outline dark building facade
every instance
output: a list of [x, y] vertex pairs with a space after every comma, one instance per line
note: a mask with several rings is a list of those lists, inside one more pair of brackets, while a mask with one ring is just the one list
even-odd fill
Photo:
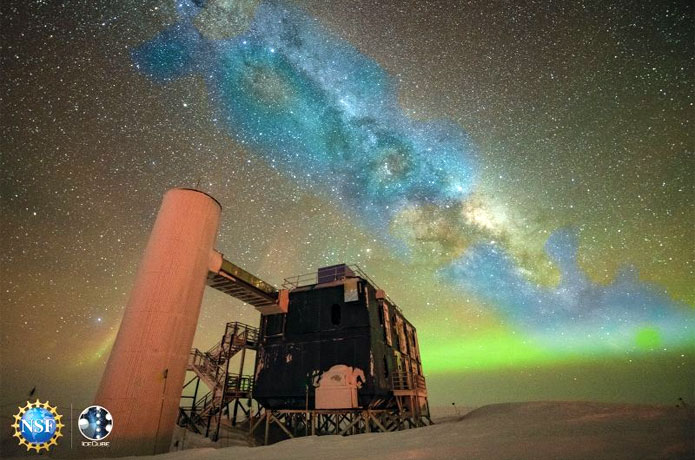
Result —
[[271, 409], [381, 409], [397, 406], [397, 395], [408, 395], [410, 403], [418, 405], [418, 413], [427, 407], [427, 396], [415, 327], [405, 318], [399, 308], [357, 267], [339, 265], [320, 269], [314, 274], [285, 281], [289, 299], [287, 312], [262, 316], [256, 363], [253, 396], [262, 406]]

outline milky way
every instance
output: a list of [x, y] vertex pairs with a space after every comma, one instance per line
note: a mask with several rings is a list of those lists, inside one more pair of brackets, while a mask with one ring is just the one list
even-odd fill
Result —
[[426, 204], [448, 206], [460, 200], [470, 192], [473, 181], [472, 158], [465, 134], [454, 123], [416, 122], [404, 115], [397, 102], [396, 88], [387, 74], [378, 64], [323, 29], [301, 11], [282, 3], [264, 2], [259, 5], [246, 33], [227, 39], [212, 40], [203, 36], [193, 23], [196, 9], [192, 4], [180, 4], [181, 21], [134, 51], [134, 62], [142, 72], [161, 82], [196, 73], [204, 77], [217, 110], [214, 119], [234, 137], [300, 183], [340, 202], [371, 224], [386, 228], [394, 215], [405, 207]]
[[[473, 294], [556, 349], [620, 349], [636, 347], [643, 331], [653, 331], [658, 344], [676, 345], [691, 342], [693, 315], [657, 288], [640, 282], [635, 273], [623, 270], [608, 287], [590, 282], [576, 263], [577, 242], [566, 232], [558, 231], [549, 238], [546, 247], [550, 259], [561, 272], [561, 283], [556, 289], [533, 285], [504, 246], [479, 241], [497, 235], [498, 226], [470, 196], [476, 182], [472, 148], [462, 130], [451, 122], [416, 122], [404, 114], [397, 101], [397, 88], [389, 76], [377, 63], [325, 30], [302, 11], [280, 2], [247, 3], [244, 14], [226, 29], [223, 22], [215, 22], [213, 39], [205, 21], [195, 20], [206, 9], [186, 2], [178, 4], [179, 22], [135, 50], [132, 55], [138, 69], [159, 83], [195, 74], [203, 76], [216, 109], [213, 119], [235, 138], [306, 188], [313, 189], [347, 208], [366, 225], [391, 232], [412, 247], [422, 235], [415, 235], [418, 226], [424, 226], [429, 239], [453, 249], [441, 262], [444, 277], [466, 293]], [[239, 18], [238, 8], [230, 13]]]
[[487, 243], [475, 246], [445, 271], [444, 275], [469, 292], [474, 293], [504, 312], [506, 316], [532, 334], [540, 337], [545, 345], [556, 350], [603, 349], [622, 350], [629, 347], [678, 346], [695, 342], [695, 315], [688, 311], [687, 306], [673, 300], [658, 287], [641, 282], [634, 267], [623, 267], [611, 284], [603, 285], [591, 281], [577, 264], [577, 237], [573, 231], [565, 229], [552, 234], [546, 244], [546, 251], [562, 274], [559, 284], [553, 287], [544, 287], [530, 282], [502, 247]]

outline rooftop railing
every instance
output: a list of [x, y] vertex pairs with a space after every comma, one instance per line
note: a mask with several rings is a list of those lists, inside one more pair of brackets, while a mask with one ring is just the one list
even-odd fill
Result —
[[[329, 277], [333, 280], [341, 280], [347, 278], [358, 277], [363, 279], [370, 283], [376, 289], [381, 289], [364, 271], [360, 266], [354, 264], [350, 265], [337, 265], [333, 267], [321, 268], [321, 278]], [[282, 287], [291, 290], [301, 287], [319, 284], [319, 270], [291, 277], [285, 278]], [[401, 311], [397, 304], [387, 295], [385, 295], [386, 300], [399, 312]]]

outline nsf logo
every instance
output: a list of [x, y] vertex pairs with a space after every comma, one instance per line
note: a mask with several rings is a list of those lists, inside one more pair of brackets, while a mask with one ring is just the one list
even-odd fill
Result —
[[19, 445], [27, 446], [27, 451], [34, 450], [38, 452], [43, 449], [48, 451], [50, 447], [57, 444], [57, 439], [62, 436], [61, 430], [64, 426], [61, 422], [62, 416], [57, 413], [57, 407], [51, 407], [48, 401], [41, 403], [38, 399], [33, 403], [27, 401], [27, 405], [19, 408], [18, 414], [14, 415], [15, 422], [12, 426], [15, 432], [13, 436], [19, 439]]

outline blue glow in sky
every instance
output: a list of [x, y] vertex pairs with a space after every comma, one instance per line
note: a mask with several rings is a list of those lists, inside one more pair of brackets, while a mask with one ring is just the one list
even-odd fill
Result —
[[294, 180], [340, 202], [345, 209], [359, 215], [368, 223], [385, 229], [395, 214], [406, 207], [428, 204], [447, 206], [458, 202], [470, 194], [474, 181], [472, 149], [463, 130], [450, 121], [422, 122], [413, 120], [404, 114], [397, 101], [397, 89], [389, 75], [375, 62], [347, 43], [330, 34], [300, 10], [278, 3], [265, 2], [259, 5], [245, 33], [225, 39], [207, 39], [193, 24], [196, 8], [188, 3], [180, 5], [181, 21], [135, 50], [132, 56], [139, 70], [161, 83], [195, 73], [204, 77], [216, 109], [213, 119], [234, 137]]
[[[493, 243], [475, 245], [443, 272], [444, 276], [466, 292], [472, 293], [498, 310], [508, 319], [528, 333], [537, 336], [555, 349], [610, 348], [617, 350], [646, 346], [656, 347], [675, 346], [695, 343], [695, 317], [687, 306], [673, 300], [660, 287], [640, 281], [635, 268], [624, 266], [611, 283], [604, 285], [591, 281], [578, 265], [577, 257], [578, 241], [575, 232], [565, 229], [552, 233], [546, 244], [547, 254], [562, 274], [558, 286], [546, 287], [531, 282], [504, 249]], [[645, 331], [653, 331], [653, 341], [645, 341]]]

